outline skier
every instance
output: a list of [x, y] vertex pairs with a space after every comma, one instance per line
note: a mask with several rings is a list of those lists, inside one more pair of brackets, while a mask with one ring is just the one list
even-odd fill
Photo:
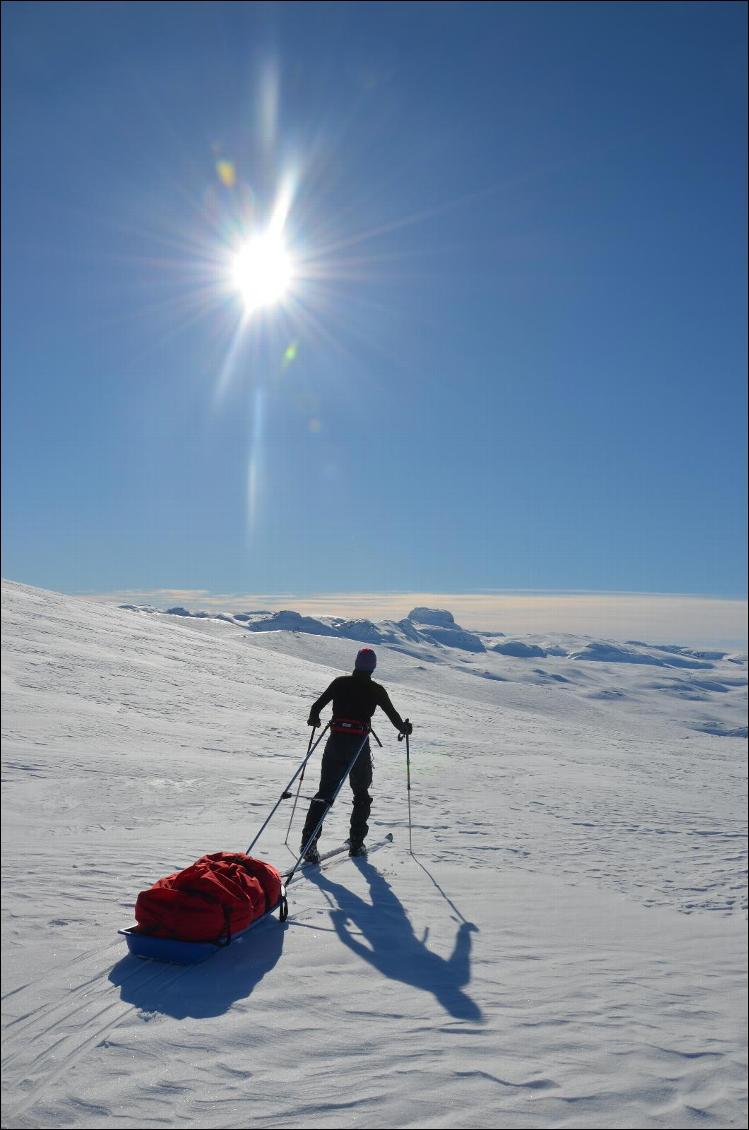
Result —
[[350, 824], [349, 855], [354, 856], [366, 855], [365, 841], [372, 798], [368, 791], [372, 781], [372, 763], [368, 735], [374, 710], [380, 706], [401, 735], [412, 734], [411, 722], [403, 720], [393, 706], [385, 688], [371, 679], [377, 661], [374, 650], [364, 647], [357, 653], [353, 674], [335, 678], [309, 711], [308, 726], [320, 726], [320, 712], [330, 702], [334, 703], [331, 730], [323, 755], [319, 788], [310, 805], [303, 831], [301, 849], [307, 862], [319, 862], [317, 844], [321, 828], [317, 832], [314, 841], [308, 845], [318, 822], [324, 816], [345, 773], [361, 744], [365, 743], [349, 775], [350, 784], [353, 791], [353, 805]]

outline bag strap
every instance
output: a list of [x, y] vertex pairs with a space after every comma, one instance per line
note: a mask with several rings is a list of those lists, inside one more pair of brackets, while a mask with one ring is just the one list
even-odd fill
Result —
[[224, 916], [224, 925], [219, 935], [214, 944], [218, 946], [228, 946], [231, 941], [231, 909], [223, 903], [222, 908]]

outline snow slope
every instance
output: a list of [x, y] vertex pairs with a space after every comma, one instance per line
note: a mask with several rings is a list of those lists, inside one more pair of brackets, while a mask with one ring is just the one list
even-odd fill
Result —
[[[248, 631], [249, 621], [120, 609], [3, 583], [3, 1127], [734, 1127], [746, 1122], [746, 657], [559, 636], [505, 640], [486, 634], [462, 648], [455, 623], [421, 608], [413, 622], [367, 627], [378, 647], [378, 673], [401, 713], [412, 718], [413, 856], [409, 854], [404, 752], [386, 718], [374, 721], [385, 748], [377, 751], [371, 840], [392, 829], [396, 843], [363, 861], [344, 860], [296, 886], [286, 926], [272, 919], [200, 967], [185, 969], [130, 958], [115, 930], [130, 923], [137, 891], [207, 851], [244, 849], [304, 754], [308, 706], [334, 675], [349, 669], [358, 644], [344, 620], [328, 624], [332, 635], [295, 621]], [[281, 866], [293, 857], [283, 842], [290, 809], [282, 809], [261, 852]], [[326, 826], [324, 847], [345, 836], [348, 805], [344, 792]]]

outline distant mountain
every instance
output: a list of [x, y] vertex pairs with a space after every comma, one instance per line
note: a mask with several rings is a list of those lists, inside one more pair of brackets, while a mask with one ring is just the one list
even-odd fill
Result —
[[[251, 632], [294, 632], [350, 639], [365, 643], [386, 645], [409, 651], [409, 645], [423, 643], [475, 652], [484, 652], [486, 647], [479, 635], [459, 626], [450, 612], [446, 610], [416, 607], [401, 621], [386, 620], [376, 623], [366, 619], [348, 619], [337, 617], [313, 618], [292, 610], [269, 611], [261, 610], [228, 613], [192, 612], [181, 606], [168, 608], [162, 615], [223, 620]], [[128, 604], [118, 606], [124, 609], [152, 614], [160, 611], [149, 605], [140, 606]]]
[[316, 618], [291, 610], [259, 610], [228, 612], [191, 611], [181, 606], [161, 610], [149, 605], [122, 604], [120, 608], [141, 613], [223, 621], [252, 633], [284, 632], [347, 639], [361, 643], [387, 646], [413, 656], [435, 660], [429, 649], [448, 649], [473, 653], [493, 653], [511, 659], [538, 659], [550, 657], [565, 657], [572, 660], [604, 664], [626, 664], [693, 670], [710, 670], [716, 663], [731, 662], [741, 666], [746, 665], [746, 655], [630, 640], [625, 643], [574, 635], [513, 637], [497, 631], [476, 632], [460, 627], [449, 610], [416, 606], [401, 620], [372, 621], [368, 619], [331, 616]]

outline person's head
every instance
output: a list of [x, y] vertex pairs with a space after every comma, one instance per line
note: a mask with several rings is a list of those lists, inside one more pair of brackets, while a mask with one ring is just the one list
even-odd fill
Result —
[[374, 671], [377, 661], [375, 652], [370, 648], [365, 647], [359, 650], [355, 662], [355, 671], [370, 674]]

